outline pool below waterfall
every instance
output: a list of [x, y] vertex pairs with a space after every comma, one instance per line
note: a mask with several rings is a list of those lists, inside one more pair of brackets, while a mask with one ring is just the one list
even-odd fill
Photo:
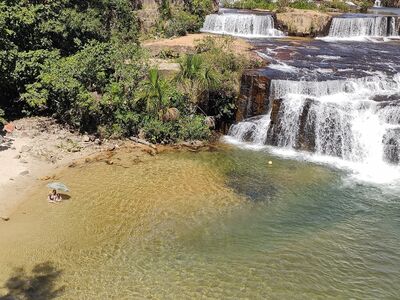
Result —
[[128, 151], [116, 154], [114, 165], [98, 162], [67, 169], [58, 176], [71, 187], [71, 198], [58, 205], [49, 205], [43, 196], [46, 188], [36, 187], [29, 199], [12, 217], [10, 222], [0, 224], [0, 235], [2, 242], [0, 249], [0, 278], [3, 288], [0, 295], [6, 294], [17, 279], [35, 282], [37, 295], [56, 295], [62, 299], [195, 299], [199, 298], [224, 299], [395, 299], [400, 289], [400, 190], [355, 181], [343, 170], [302, 160], [283, 159], [265, 150], [259, 151], [221, 146], [216, 151], [193, 153], [166, 153], [140, 160]]

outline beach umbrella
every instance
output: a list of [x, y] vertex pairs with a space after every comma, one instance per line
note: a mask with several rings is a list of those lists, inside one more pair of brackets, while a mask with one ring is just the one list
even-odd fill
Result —
[[69, 190], [66, 185], [60, 182], [54, 182], [47, 184], [47, 187], [51, 189], [59, 190], [65, 192], [69, 192]]

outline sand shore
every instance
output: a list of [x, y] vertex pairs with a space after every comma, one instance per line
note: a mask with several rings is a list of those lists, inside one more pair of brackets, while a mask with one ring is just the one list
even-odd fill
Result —
[[[81, 163], [88, 163], [94, 160], [103, 160], [108, 164], [113, 164], [112, 157], [118, 148], [129, 148], [138, 156], [143, 155], [154, 155], [166, 151], [174, 151], [184, 148], [195, 151], [205, 148], [212, 149], [212, 145], [198, 141], [181, 143], [173, 145], [157, 146], [149, 144], [142, 140], [101, 140], [93, 136], [78, 133], [56, 123], [56, 121], [50, 118], [35, 117], [17, 120], [12, 123], [14, 130], [10, 133], [2, 134], [0, 142], [0, 222], [9, 220], [10, 216], [21, 203], [28, 199], [31, 188], [37, 185], [45, 185], [52, 181], [57, 181], [57, 174], [66, 167], [73, 167]], [[47, 195], [43, 194], [45, 201]]]
[[55, 175], [58, 169], [70, 165], [75, 161], [99, 152], [107, 150], [111, 150], [118, 146], [118, 143], [107, 141], [102, 141], [92, 136], [84, 135], [71, 131], [67, 128], [60, 125], [50, 118], [25, 118], [12, 122], [13, 131], [8, 133], [3, 132], [0, 138], [0, 219], [7, 220], [13, 211], [24, 199], [24, 194], [29, 193], [30, 187], [41, 182], [45, 185], [50, 181], [57, 179]]

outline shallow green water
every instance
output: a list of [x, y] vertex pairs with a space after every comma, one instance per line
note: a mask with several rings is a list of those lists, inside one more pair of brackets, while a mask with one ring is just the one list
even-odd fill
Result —
[[[53, 207], [42, 200], [45, 189], [37, 188], [32, 197], [13, 217], [11, 222], [0, 224], [0, 237], [4, 243], [0, 250], [0, 280], [5, 283], [16, 271], [14, 267], [24, 267], [28, 277], [39, 263], [49, 262], [48, 271], [52, 282], [38, 288], [45, 295], [64, 286], [58, 297], [66, 299], [199, 299], [397, 299], [400, 289], [400, 201], [395, 191], [387, 192], [382, 188], [348, 182], [344, 173], [325, 167], [305, 162], [278, 159], [265, 153], [236, 149], [229, 149], [212, 152], [164, 154], [139, 162], [133, 154], [121, 153], [113, 166], [100, 162], [65, 171], [60, 178], [72, 188], [71, 199]], [[273, 160], [272, 167], [266, 163]]]

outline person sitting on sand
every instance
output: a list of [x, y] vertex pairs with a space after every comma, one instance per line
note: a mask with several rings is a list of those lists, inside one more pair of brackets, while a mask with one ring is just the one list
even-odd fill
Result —
[[48, 200], [50, 203], [59, 202], [62, 200], [61, 195], [54, 189], [48, 196]]

